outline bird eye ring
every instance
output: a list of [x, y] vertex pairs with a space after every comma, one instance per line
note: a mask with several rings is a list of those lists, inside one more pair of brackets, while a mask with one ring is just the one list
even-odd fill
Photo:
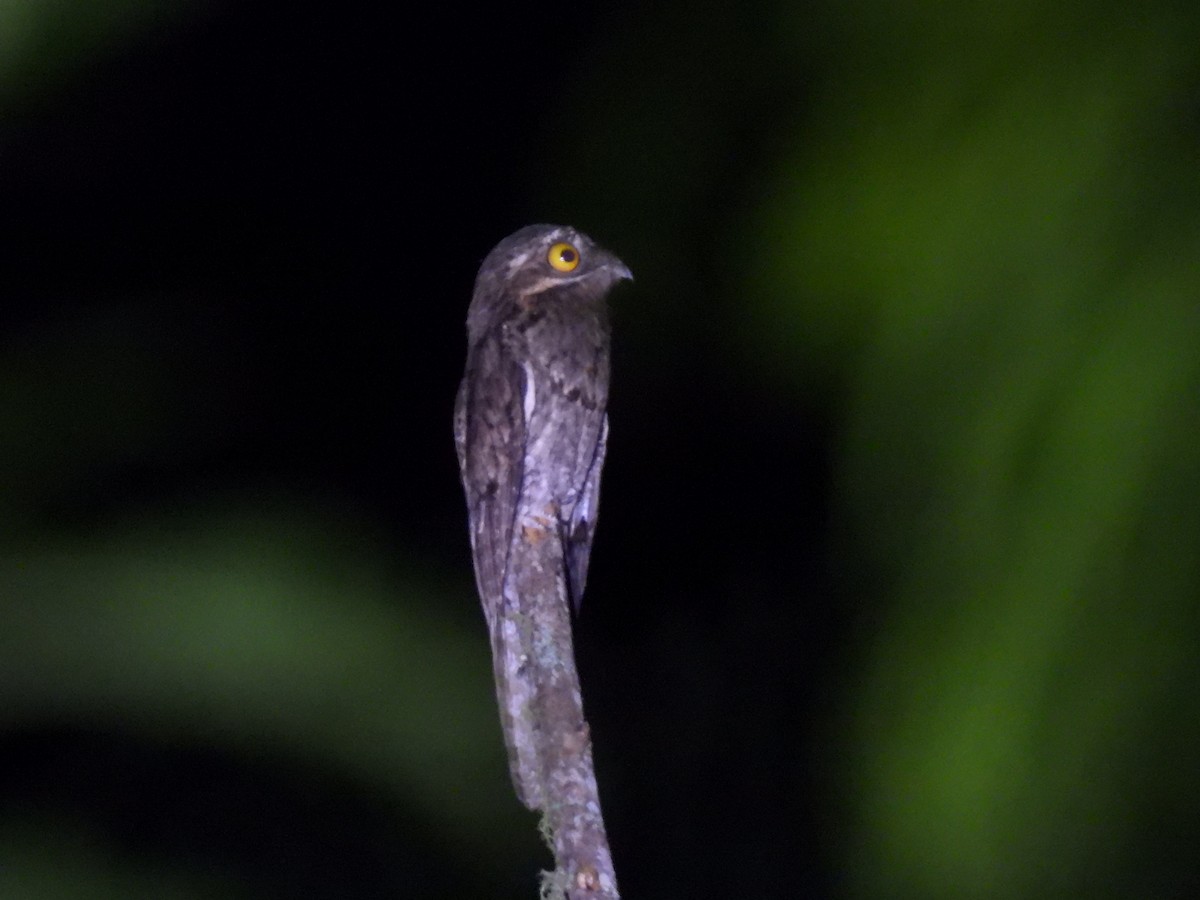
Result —
[[560, 242], [553, 245], [548, 252], [547, 260], [554, 269], [560, 272], [567, 273], [576, 269], [580, 263], [581, 257], [579, 252], [571, 243]]

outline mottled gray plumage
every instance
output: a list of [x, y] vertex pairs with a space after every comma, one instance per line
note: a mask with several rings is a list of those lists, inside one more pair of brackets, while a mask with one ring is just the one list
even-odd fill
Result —
[[[520, 497], [524, 496], [557, 526], [563, 544], [569, 591], [576, 609], [582, 600], [597, 512], [599, 482], [607, 434], [606, 410], [609, 375], [609, 328], [605, 297], [616, 282], [632, 277], [620, 260], [571, 227], [533, 224], [502, 240], [485, 258], [479, 271], [467, 317], [468, 355], [455, 409], [455, 437], [469, 515], [477, 583], [489, 625], [493, 629], [500, 605]], [[579, 255], [575, 269], [563, 272], [551, 265], [547, 254], [557, 245], [567, 245]]]

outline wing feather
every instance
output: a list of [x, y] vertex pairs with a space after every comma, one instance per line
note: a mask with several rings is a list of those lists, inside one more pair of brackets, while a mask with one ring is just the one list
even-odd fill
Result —
[[460, 467], [467, 500], [470, 532], [477, 584], [490, 630], [494, 633], [497, 614], [504, 602], [503, 588], [522, 482], [525, 439], [524, 398], [525, 373], [507, 352], [497, 332], [484, 337], [473, 349], [456, 403], [456, 435]]
[[580, 610], [586, 581], [599, 505], [600, 479], [605, 456], [608, 433], [608, 418], [604, 415], [589, 458], [582, 481], [583, 487], [572, 513], [564, 542], [568, 583], [572, 604], [577, 614]]

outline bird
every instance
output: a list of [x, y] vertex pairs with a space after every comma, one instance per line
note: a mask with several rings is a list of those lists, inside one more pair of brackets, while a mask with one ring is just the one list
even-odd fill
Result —
[[482, 261], [467, 316], [468, 351], [465, 370], [455, 403], [455, 440], [468, 511], [477, 584], [490, 625], [502, 590], [519, 501], [523, 497], [555, 512], [566, 555], [565, 564], [571, 601], [577, 611], [582, 601], [598, 509], [600, 476], [608, 435], [607, 408], [610, 366], [610, 327], [606, 299], [611, 286], [633, 276], [621, 260], [572, 227], [532, 224], [502, 240]]
[[615, 284], [633, 277], [626, 265], [583, 233], [567, 225], [528, 225], [500, 241], [482, 260], [466, 316], [467, 354], [464, 374], [455, 400], [454, 435], [467, 509], [476, 583], [491, 637], [502, 708], [503, 620], [512, 607], [512, 548], [527, 527], [556, 536], [566, 593], [576, 614], [582, 604], [598, 513], [600, 481], [607, 443], [611, 337], [607, 298]]

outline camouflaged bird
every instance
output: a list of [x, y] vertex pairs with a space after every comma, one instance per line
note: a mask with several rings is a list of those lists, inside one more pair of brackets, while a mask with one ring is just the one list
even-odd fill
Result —
[[[577, 611], [583, 596], [598, 507], [600, 474], [606, 450], [610, 344], [606, 296], [614, 284], [632, 276], [620, 260], [571, 227], [533, 224], [502, 240], [483, 260], [467, 316], [468, 355], [455, 409], [455, 440], [468, 509], [476, 579], [493, 646], [502, 715], [510, 738], [502, 667], [519, 665], [520, 648], [506, 647], [503, 620], [521, 601], [512, 595], [510, 565], [513, 543], [527, 528], [557, 535], [567, 593]], [[514, 781], [521, 787], [514, 759]]]

